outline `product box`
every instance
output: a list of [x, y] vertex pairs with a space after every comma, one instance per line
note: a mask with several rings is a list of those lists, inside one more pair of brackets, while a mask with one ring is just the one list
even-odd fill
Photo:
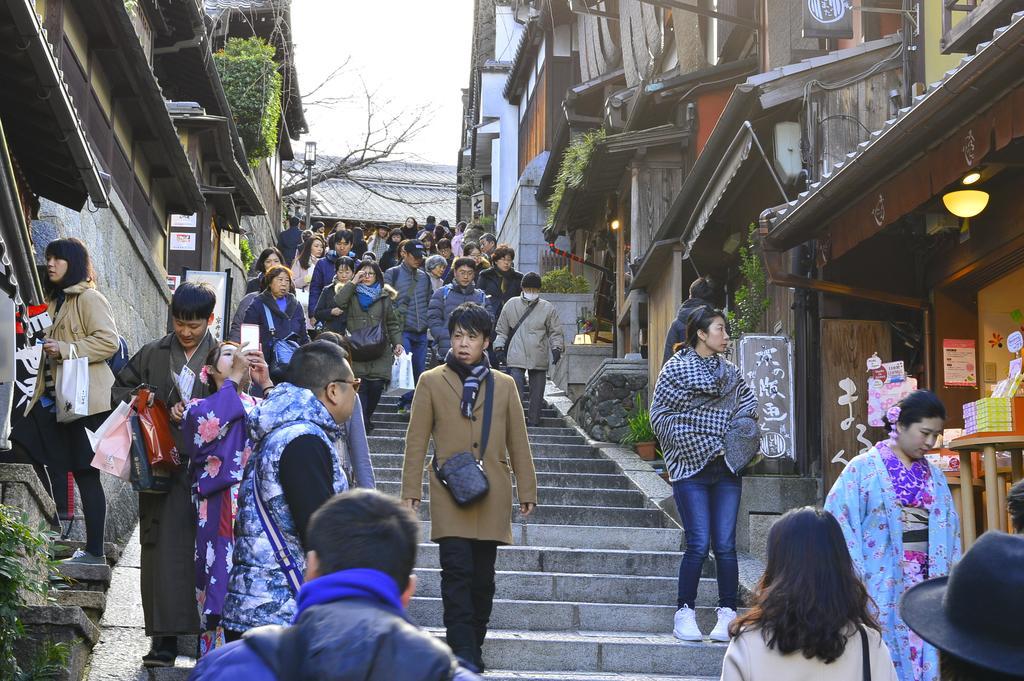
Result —
[[926, 456], [927, 460], [938, 468], [943, 472], [958, 472], [960, 467], [960, 454], [944, 450], [933, 453], [928, 453]]
[[985, 432], [1008, 432], [1014, 430], [1014, 399], [1010, 397], [989, 397], [968, 403], [963, 406], [964, 426], [964, 431], [966, 435]]

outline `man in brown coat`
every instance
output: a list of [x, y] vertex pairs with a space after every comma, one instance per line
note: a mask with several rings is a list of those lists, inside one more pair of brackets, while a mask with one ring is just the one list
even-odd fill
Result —
[[[431, 537], [440, 548], [442, 602], [448, 643], [458, 657], [477, 671], [483, 671], [481, 649], [486, 636], [495, 590], [495, 561], [498, 544], [511, 544], [512, 482], [510, 472], [516, 475], [521, 515], [528, 516], [537, 504], [537, 483], [524, 416], [514, 381], [504, 374], [490, 369], [485, 353], [492, 330], [492, 320], [486, 309], [474, 303], [464, 303], [451, 312], [448, 325], [452, 345], [444, 364], [422, 374], [412, 404], [402, 479], [402, 500], [413, 509], [418, 508], [422, 492], [423, 471], [428, 443], [433, 438], [438, 467], [460, 452], [469, 452], [481, 461], [490, 489], [482, 499], [460, 507], [434, 473], [430, 473]], [[486, 393], [493, 390], [490, 419], [485, 416]], [[489, 422], [488, 432], [484, 433], [484, 422]]]

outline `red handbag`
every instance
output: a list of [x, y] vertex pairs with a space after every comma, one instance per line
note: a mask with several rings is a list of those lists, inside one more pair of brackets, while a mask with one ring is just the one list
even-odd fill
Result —
[[151, 386], [142, 385], [138, 389], [133, 407], [138, 417], [139, 427], [150, 465], [165, 470], [173, 470], [179, 466], [180, 462], [176, 455], [174, 439], [172, 435], [170, 417], [166, 404], [157, 398]]

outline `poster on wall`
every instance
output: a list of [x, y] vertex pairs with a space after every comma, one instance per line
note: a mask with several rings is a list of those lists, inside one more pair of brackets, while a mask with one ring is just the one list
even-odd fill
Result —
[[174, 251], [196, 251], [196, 234], [187, 232], [169, 232], [169, 250]]
[[977, 387], [977, 364], [974, 340], [956, 339], [943, 339], [943, 355], [944, 387]]
[[761, 432], [761, 453], [768, 459], [795, 458], [793, 399], [794, 395], [792, 370], [793, 364], [792, 346], [788, 337], [781, 335], [762, 335], [744, 334], [738, 344], [738, 363], [742, 374], [758, 401], [758, 426]]
[[188, 282], [206, 283], [214, 289], [217, 301], [214, 310], [214, 321], [210, 328], [210, 332], [219, 341], [223, 341], [228, 322], [228, 307], [231, 300], [231, 277], [229, 271], [208, 271], [190, 270], [185, 267], [183, 281]]

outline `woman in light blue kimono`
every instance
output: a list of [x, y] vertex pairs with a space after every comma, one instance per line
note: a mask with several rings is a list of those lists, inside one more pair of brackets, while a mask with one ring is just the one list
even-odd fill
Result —
[[931, 392], [920, 390], [910, 394], [886, 414], [892, 428], [890, 437], [850, 462], [831, 489], [824, 506], [840, 523], [853, 561], [878, 609], [883, 637], [892, 654], [894, 665], [901, 681], [937, 681], [939, 677], [938, 652], [909, 629], [899, 616], [899, 599], [907, 589], [927, 579], [946, 575], [961, 556], [960, 525], [951, 494], [942, 473], [924, 458], [942, 429], [946, 413], [941, 401]]

